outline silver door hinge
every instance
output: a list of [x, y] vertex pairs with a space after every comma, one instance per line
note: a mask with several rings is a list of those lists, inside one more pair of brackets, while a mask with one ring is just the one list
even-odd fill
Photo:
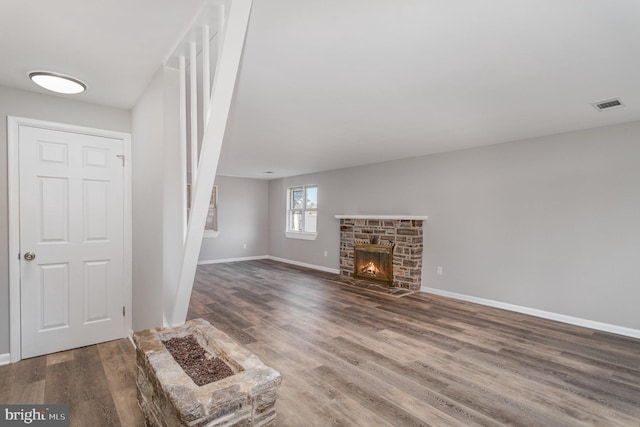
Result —
[[123, 155], [116, 155], [116, 157], [120, 158], [122, 161], [122, 165], [124, 168], [125, 164], [125, 156]]
[[123, 306], [122, 309], [122, 314], [124, 318], [125, 316], [125, 306]]
[[18, 254], [18, 260], [22, 259], [21, 258], [21, 254], [19, 252]]

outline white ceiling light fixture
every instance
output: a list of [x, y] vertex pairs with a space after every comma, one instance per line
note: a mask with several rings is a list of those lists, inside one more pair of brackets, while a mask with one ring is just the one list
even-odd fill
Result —
[[58, 73], [43, 71], [36, 71], [29, 73], [29, 78], [38, 85], [46, 89], [57, 93], [66, 94], [77, 94], [85, 91], [87, 87], [85, 83], [76, 78]]

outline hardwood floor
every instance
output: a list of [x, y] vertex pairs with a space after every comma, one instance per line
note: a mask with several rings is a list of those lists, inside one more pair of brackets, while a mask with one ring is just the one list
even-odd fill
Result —
[[137, 405], [135, 382], [135, 351], [128, 339], [124, 339], [24, 360], [17, 363], [0, 367], [0, 404], [70, 404], [70, 425], [79, 427], [90, 426], [144, 426], [144, 419]]
[[444, 425], [519, 425], [528, 426], [613, 425], [640, 426], [640, 341], [524, 315], [422, 293], [399, 298], [372, 293], [323, 280], [330, 275], [267, 260], [200, 266], [188, 316], [205, 318], [254, 352], [266, 363], [282, 373], [283, 382], [278, 394], [277, 410], [280, 426], [334, 425], [357, 426]]
[[[199, 266], [188, 317], [204, 317], [284, 375], [277, 402], [278, 425], [287, 426], [521, 425], [526, 426], [640, 426], [640, 341], [419, 292], [399, 299], [326, 281], [328, 274], [266, 260]], [[142, 418], [135, 401], [135, 351], [126, 339], [23, 361], [0, 368], [0, 403], [70, 403], [72, 425], [142, 425]]]

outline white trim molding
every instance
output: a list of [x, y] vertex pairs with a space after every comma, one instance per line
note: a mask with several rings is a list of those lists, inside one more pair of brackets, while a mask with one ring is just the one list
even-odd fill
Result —
[[293, 260], [276, 257], [268, 255], [261, 255], [263, 256], [240, 257], [236, 258], [232, 258], [213, 260], [202, 260], [198, 262], [198, 265], [203, 265], [223, 263], [258, 260], [264, 260], [266, 259], [284, 263], [307, 268], [326, 272], [330, 273], [339, 274], [339, 270], [327, 267], [295, 261]]
[[19, 218], [20, 211], [19, 206], [19, 151], [18, 147], [19, 133], [19, 126], [23, 119], [7, 116], [8, 182], [8, 212], [9, 234], [9, 253], [14, 255], [9, 256], [9, 313], [10, 359], [12, 363], [21, 360], [21, 314], [20, 283], [20, 262], [17, 255], [20, 251]]
[[268, 256], [268, 259], [280, 262], [298, 266], [312, 269], [331, 273], [338, 274], [341, 272], [337, 269], [321, 266], [296, 261], [277, 257], [272, 256]]
[[136, 349], [137, 347], [133, 338], [134, 332], [132, 329], [129, 332], [128, 337], [127, 337], [133, 348]]
[[205, 265], [223, 263], [237, 262], [244, 261], [261, 260], [268, 259], [268, 255], [262, 255], [260, 256], [255, 256], [243, 257], [231, 258], [211, 260], [204, 260], [198, 261], [198, 265]]
[[6, 365], [10, 363], [11, 362], [11, 358], [9, 353], [4, 353], [6, 354], [0, 354], [0, 366]]
[[286, 231], [285, 233], [285, 237], [290, 239], [311, 240], [316, 240], [317, 236], [317, 233], [302, 232], [292, 231]]
[[368, 215], [346, 214], [336, 214], [335, 217], [337, 219], [359, 219], [382, 220], [428, 220], [428, 216], [404, 215]]
[[470, 302], [492, 307], [525, 314], [546, 319], [605, 332], [607, 332], [634, 338], [640, 339], [640, 330], [595, 321], [546, 311], [508, 303], [455, 293], [438, 289], [422, 287], [420, 291], [432, 294]]

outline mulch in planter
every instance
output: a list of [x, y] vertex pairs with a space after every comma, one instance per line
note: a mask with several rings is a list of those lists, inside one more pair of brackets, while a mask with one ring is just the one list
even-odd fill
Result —
[[193, 380], [196, 385], [201, 386], [226, 378], [234, 374], [230, 367], [221, 359], [210, 354], [199, 344], [193, 335], [189, 335], [185, 337], [172, 338], [163, 342], [166, 348], [188, 376]]

